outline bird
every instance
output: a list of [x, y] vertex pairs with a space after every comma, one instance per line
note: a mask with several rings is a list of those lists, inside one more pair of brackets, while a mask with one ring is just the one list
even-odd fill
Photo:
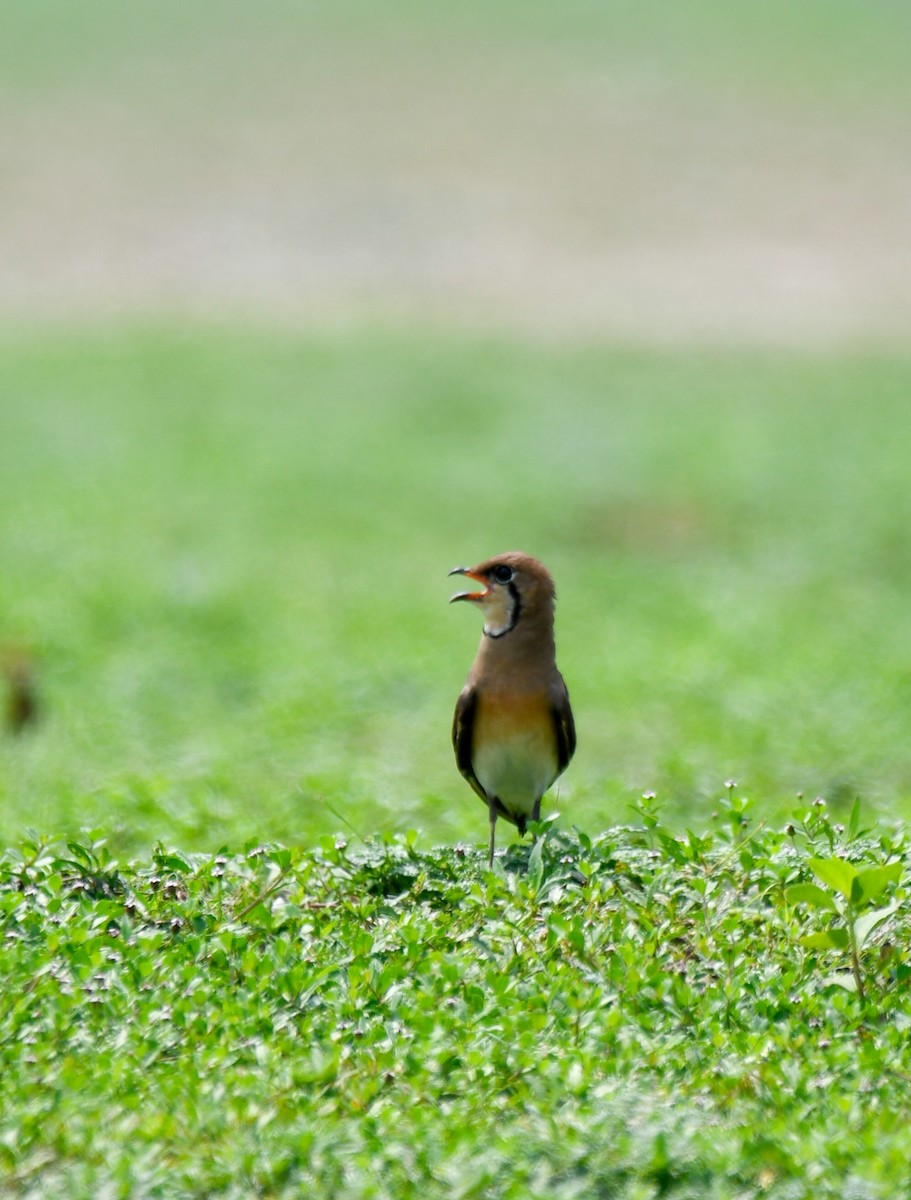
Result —
[[556, 663], [554, 632], [555, 584], [549, 572], [539, 560], [520, 552], [505, 552], [471, 567], [455, 567], [448, 574], [464, 576], [482, 585], [483, 590], [457, 592], [449, 602], [465, 601], [479, 607], [485, 619], [479, 649], [455, 708], [451, 734], [457, 767], [489, 810], [488, 866], [493, 868], [496, 823], [499, 816], [515, 825], [523, 837], [529, 820], [539, 821], [542, 797], [567, 767], [576, 749], [575, 725], [567, 687]]

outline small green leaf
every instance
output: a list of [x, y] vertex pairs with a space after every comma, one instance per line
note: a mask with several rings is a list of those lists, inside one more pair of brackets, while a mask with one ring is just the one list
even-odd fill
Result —
[[544, 871], [543, 856], [544, 838], [539, 838], [534, 844], [529, 855], [527, 874], [529, 884], [533, 891], [537, 892], [540, 887]]
[[800, 944], [812, 949], [833, 950], [842, 950], [847, 948], [849, 943], [847, 930], [843, 928], [835, 928], [831, 930], [807, 935], [800, 938]]
[[653, 1141], [653, 1155], [651, 1167], [652, 1172], [658, 1176], [662, 1176], [666, 1173], [670, 1163], [670, 1158], [668, 1148], [667, 1137], [665, 1131], [660, 1131], [655, 1137]]
[[94, 859], [90, 852], [80, 844], [71, 840], [67, 840], [66, 844], [71, 854], [85, 866], [90, 867], [94, 864]]
[[825, 859], [813, 858], [809, 864], [814, 873], [821, 881], [841, 893], [846, 899], [850, 899], [853, 882], [859, 873], [849, 862], [836, 858]]
[[859, 948], [863, 948], [875, 928], [892, 915], [899, 907], [899, 902], [893, 902], [892, 904], [865, 914], [858, 918], [854, 923], [855, 940]]
[[848, 840], [854, 840], [858, 835], [860, 827], [861, 801], [859, 796], [856, 797], [852, 807], [849, 819], [847, 833]]
[[876, 899], [891, 883], [895, 882], [900, 878], [902, 871], [901, 863], [895, 862], [885, 866], [867, 869], [859, 873], [854, 880], [852, 891], [852, 899], [854, 903], [864, 903]]
[[817, 908], [822, 908], [838, 913], [837, 905], [831, 895], [815, 884], [806, 883], [791, 886], [787, 888], [785, 894], [788, 904], [808, 903]]
[[857, 991], [857, 985], [854, 976], [848, 972], [836, 972], [826, 976], [821, 979], [820, 983], [824, 986], [834, 985], [853, 993]]
[[185, 874], [191, 871], [192, 867], [188, 860], [177, 852], [172, 851], [170, 852], [156, 852], [155, 857], [155, 861], [156, 867], [160, 870], [169, 870], [179, 874]]

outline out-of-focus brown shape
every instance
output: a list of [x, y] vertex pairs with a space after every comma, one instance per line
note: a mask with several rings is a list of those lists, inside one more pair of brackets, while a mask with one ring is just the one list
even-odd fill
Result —
[[39, 703], [35, 667], [32, 655], [22, 647], [8, 646], [0, 653], [0, 666], [6, 687], [5, 724], [11, 734], [20, 734], [36, 721], [39, 715]]

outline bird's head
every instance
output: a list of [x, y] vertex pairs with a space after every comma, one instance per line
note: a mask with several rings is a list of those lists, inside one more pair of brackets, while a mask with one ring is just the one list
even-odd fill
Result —
[[495, 639], [503, 637], [524, 621], [528, 622], [542, 617], [552, 620], [555, 591], [553, 581], [548, 570], [537, 560], [518, 551], [498, 555], [472, 567], [457, 567], [448, 573], [462, 575], [483, 585], [482, 591], [461, 591], [451, 597], [450, 602], [464, 600], [479, 605], [484, 616], [484, 635]]

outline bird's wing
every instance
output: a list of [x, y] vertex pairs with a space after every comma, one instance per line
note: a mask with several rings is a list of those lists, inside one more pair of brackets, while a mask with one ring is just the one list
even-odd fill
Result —
[[472, 761], [473, 729], [477, 697], [474, 687], [467, 685], [459, 695], [454, 714], [452, 733], [452, 740], [458, 769], [485, 803], [488, 799], [474, 772]]
[[558, 765], [558, 774], [562, 773], [568, 765], [575, 751], [576, 745], [576, 736], [574, 720], [567, 689], [561, 676], [558, 685], [555, 689], [552, 701], [552, 714], [557, 747]]

